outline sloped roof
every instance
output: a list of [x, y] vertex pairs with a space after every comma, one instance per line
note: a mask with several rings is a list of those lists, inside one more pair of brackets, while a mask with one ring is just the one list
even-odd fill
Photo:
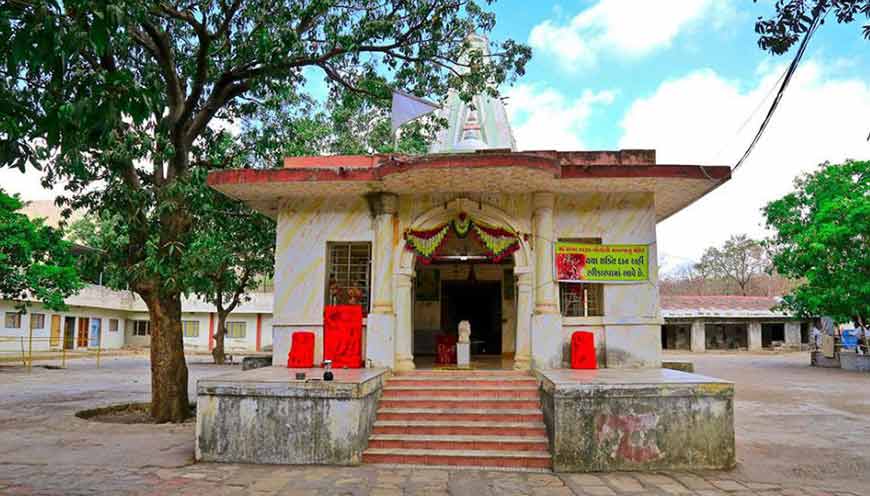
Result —
[[756, 296], [713, 295], [701, 296], [687, 296], [661, 295], [661, 302], [662, 313], [665, 318], [711, 317], [753, 318], [793, 318], [790, 313], [772, 309], [781, 302], [778, 297]]

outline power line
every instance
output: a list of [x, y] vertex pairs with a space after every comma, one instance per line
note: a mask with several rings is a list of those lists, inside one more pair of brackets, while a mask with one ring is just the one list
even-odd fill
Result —
[[744, 154], [732, 169], [732, 171], [736, 171], [744, 162], [749, 156], [760, 139], [772, 117], [782, 98], [785, 90], [789, 84], [803, 56], [809, 41], [828, 11], [824, 13], [818, 12], [815, 16], [802, 41], [792, 61], [786, 71], [782, 82], [768, 112], [753, 139]]

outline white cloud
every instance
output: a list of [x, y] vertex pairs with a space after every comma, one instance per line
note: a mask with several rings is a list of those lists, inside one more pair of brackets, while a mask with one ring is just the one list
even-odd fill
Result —
[[[792, 191], [793, 178], [827, 160], [838, 162], [847, 158], [870, 159], [870, 144], [866, 141], [870, 111], [870, 85], [859, 79], [843, 79], [830, 76], [831, 68], [809, 60], [797, 72], [768, 128], [750, 157], [735, 173], [731, 180], [694, 204], [661, 224], [658, 229], [659, 251], [676, 256], [697, 258], [706, 246], [720, 244], [732, 234], [745, 233], [760, 237], [766, 235], [760, 210], [766, 203]], [[634, 101], [622, 121], [624, 133], [619, 143], [620, 148], [657, 148], [658, 163], [733, 165], [741, 156], [767, 111], [772, 97], [771, 90], [784, 69], [763, 64], [757, 84], [747, 88], [726, 79], [709, 69], [698, 70], [683, 77], [662, 83], [652, 96]]]
[[623, 0], [600, 0], [595, 4], [582, 11], [564, 25], [548, 19], [535, 26], [529, 35], [529, 44], [541, 53], [554, 55], [565, 69], [593, 66], [602, 55], [609, 54], [625, 57], [639, 57], [660, 49], [669, 47], [678, 34], [690, 27], [693, 23], [709, 15], [712, 19], [710, 23], [714, 28], [725, 25], [725, 19], [733, 17], [734, 11], [729, 2], [722, 0], [671, 0], [630, 2]]
[[20, 170], [4, 167], [0, 167], [0, 187], [8, 194], [19, 194], [23, 200], [46, 200], [53, 199], [63, 192], [63, 186], [59, 184], [52, 189], [44, 189], [41, 184], [42, 173], [28, 166], [23, 174]]
[[551, 88], [533, 84], [520, 84], [507, 91], [507, 109], [519, 150], [535, 150], [548, 149], [575, 150], [583, 148], [581, 134], [588, 118], [595, 105], [608, 105], [615, 99], [615, 92], [606, 90], [597, 92], [586, 90], [579, 97], [572, 99]]

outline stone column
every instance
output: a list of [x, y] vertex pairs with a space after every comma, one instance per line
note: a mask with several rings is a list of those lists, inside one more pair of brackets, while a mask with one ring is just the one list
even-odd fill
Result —
[[374, 220], [374, 236], [372, 266], [373, 289], [372, 296], [372, 308], [367, 320], [366, 347], [366, 357], [377, 367], [393, 367], [395, 354], [394, 338], [396, 318], [393, 307], [393, 266], [395, 242], [393, 223], [397, 211], [398, 197], [390, 193], [378, 193], [368, 197]]
[[561, 319], [556, 302], [556, 283], [554, 278], [553, 245], [555, 240], [554, 217], [555, 195], [550, 192], [538, 192], [534, 194], [533, 203], [534, 207], [533, 218], [535, 273], [534, 299], [535, 303], [531, 329], [531, 344], [532, 364], [536, 369], [559, 368], [562, 364], [562, 338]]
[[762, 329], [760, 321], [751, 321], [747, 327], [747, 345], [749, 351], [758, 351], [762, 350]]
[[784, 337], [785, 345], [788, 347], [800, 349], [801, 343], [801, 322], [799, 321], [784, 322]]
[[691, 351], [696, 352], [704, 352], [706, 349], [706, 328], [705, 321], [701, 319], [692, 321], [690, 335], [690, 343]]
[[411, 370], [415, 368], [413, 357], [413, 300], [412, 296], [413, 286], [412, 273], [408, 272], [398, 272], [395, 277], [396, 289], [396, 328], [395, 351], [395, 369], [403, 371]]
[[531, 366], [531, 340], [530, 333], [532, 310], [533, 277], [530, 271], [517, 273], [517, 291], [515, 347], [514, 368], [518, 370], [528, 370]]

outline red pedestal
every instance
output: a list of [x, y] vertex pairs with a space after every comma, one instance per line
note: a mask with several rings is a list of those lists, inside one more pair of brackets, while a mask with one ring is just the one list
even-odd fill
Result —
[[314, 364], [314, 358], [315, 336], [313, 332], [303, 331], [297, 331], [292, 335], [291, 348], [288, 357], [287, 368], [312, 368]]
[[455, 364], [457, 361], [457, 348], [456, 350], [457, 337], [452, 335], [441, 335], [436, 337], [436, 364], [440, 364], [444, 365], [449, 364]]
[[330, 305], [325, 308], [324, 321], [324, 360], [332, 360], [332, 368], [362, 368], [362, 308], [358, 305]]
[[594, 343], [594, 333], [584, 331], [572, 333], [571, 346], [571, 369], [597, 369], [597, 364]]

